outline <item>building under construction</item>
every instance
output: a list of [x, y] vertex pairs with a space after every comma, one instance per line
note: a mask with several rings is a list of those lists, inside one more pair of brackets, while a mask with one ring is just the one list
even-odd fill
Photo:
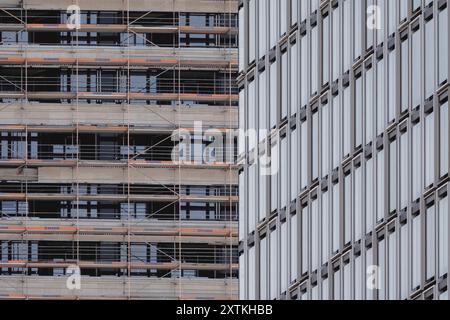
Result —
[[[0, 298], [13, 299], [237, 299], [237, 175], [235, 163], [238, 94], [235, 81], [237, 69], [237, 0], [0, 0]], [[81, 273], [80, 288], [67, 286], [67, 280], [74, 265]]]

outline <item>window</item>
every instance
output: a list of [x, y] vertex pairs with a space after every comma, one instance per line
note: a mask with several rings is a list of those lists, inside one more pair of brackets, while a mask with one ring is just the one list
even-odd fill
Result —
[[257, 297], [255, 295], [256, 281], [255, 277], [256, 275], [256, 271], [255, 266], [256, 268], [255, 257], [255, 248], [254, 246], [250, 248], [249, 247], [248, 258], [248, 271], [247, 275], [248, 279], [248, 298], [249, 300], [253, 300]]
[[277, 115], [278, 106], [277, 85], [277, 63], [276, 61], [271, 64], [270, 69], [270, 103], [269, 107], [270, 113], [269, 111], [270, 119], [270, 126], [269, 130], [275, 127], [278, 120]]
[[354, 175], [354, 232], [354, 240], [358, 240], [362, 239], [363, 230], [362, 229], [362, 218], [364, 214], [362, 196], [363, 198], [362, 186], [363, 188], [362, 181], [362, 170], [360, 164], [355, 168]]
[[345, 244], [346, 244], [350, 243], [352, 234], [351, 233], [351, 222], [352, 224], [351, 217], [352, 216], [351, 209], [351, 199], [352, 191], [351, 193], [352, 187], [351, 182], [352, 177], [350, 172], [345, 176], [344, 181], [344, 240]]
[[366, 185], [365, 189], [366, 201], [366, 233], [370, 232], [374, 226], [374, 210], [375, 206], [374, 191], [374, 166], [373, 162], [375, 161], [371, 158], [366, 161]]
[[298, 265], [297, 261], [298, 257], [298, 230], [299, 232], [298, 223], [298, 216], [299, 215], [295, 214], [291, 216], [290, 225], [290, 281], [292, 282], [298, 279]]
[[419, 214], [413, 218], [412, 223], [412, 262], [411, 266], [412, 272], [412, 284], [411, 289], [414, 291], [420, 287], [421, 279], [421, 215]]
[[360, 74], [356, 79], [355, 82], [355, 97], [354, 106], [355, 122], [354, 127], [355, 125], [355, 148], [360, 146], [362, 145], [363, 125], [363, 105], [362, 82], [362, 78]]
[[332, 190], [332, 201], [333, 205], [332, 210], [332, 225], [333, 229], [332, 236], [333, 241], [332, 244], [332, 252], [334, 253], [338, 252], [338, 251], [340, 247], [340, 232], [339, 234], [340, 226], [340, 210], [339, 187], [339, 183], [337, 183], [333, 185]]
[[318, 300], [319, 298], [319, 292], [317, 282], [316, 284], [312, 286], [311, 293], [311, 300]]
[[310, 69], [310, 96], [315, 96], [318, 91], [318, 83], [319, 79], [318, 75], [319, 67], [318, 59], [319, 55], [319, 50], [318, 45], [319, 47], [318, 32], [318, 26], [316, 25], [312, 27], [310, 37], [311, 37], [310, 42], [310, 47], [311, 49], [310, 54], [310, 65], [309, 63]]
[[290, 55], [290, 99], [290, 114], [291, 116], [297, 113], [297, 111], [299, 104], [298, 86], [299, 82], [298, 80], [299, 74], [299, 67], [298, 69], [299, 62], [299, 58], [298, 54], [299, 52], [297, 43], [292, 45]]
[[357, 300], [361, 300], [363, 299], [362, 292], [363, 285], [365, 288], [365, 283], [364, 281], [363, 274], [362, 259], [360, 254], [354, 258], [354, 275], [355, 279], [354, 281], [355, 285], [354, 292], [354, 299]]
[[267, 1], [269, 0], [254, 0], [254, 2], [258, 4], [258, 27], [259, 51], [258, 58], [260, 59], [266, 54], [267, 48], [267, 36], [268, 32], [267, 25], [268, 27], [267, 20], [267, 5], [268, 7]]
[[277, 9], [279, 1], [271, 1], [269, 0], [269, 18], [270, 30], [269, 34], [270, 38], [270, 48], [274, 47], [275, 46], [277, 41], [278, 29], [277, 30], [278, 24], [278, 13]]
[[290, 0], [291, 4], [291, 26], [294, 26], [297, 22], [298, 24], [298, 16], [299, 4], [297, 0]]
[[397, 284], [397, 240], [396, 236], [397, 234], [395, 228], [394, 228], [389, 232], [388, 237], [388, 281], [387, 279], [388, 287], [388, 299], [393, 300], [397, 299], [397, 289], [398, 285]]
[[439, 128], [440, 136], [440, 177], [442, 177], [449, 173], [449, 168], [449, 124], [448, 101], [440, 106], [440, 130]]
[[322, 214], [321, 221], [321, 227], [322, 229], [321, 234], [322, 256], [321, 263], [322, 265], [327, 262], [330, 254], [329, 244], [330, 222], [330, 211], [329, 198], [329, 194], [328, 190], [323, 191], [321, 195], [322, 199], [321, 216]]
[[311, 4], [310, 13], [316, 12], [318, 10], [320, 2], [320, 0], [311, 0]]
[[329, 71], [330, 73], [329, 64], [329, 58], [330, 60], [329, 53], [330, 48], [329, 41], [330, 41], [329, 36], [330, 33], [329, 28], [329, 21], [330, 19], [328, 13], [327, 15], [323, 17], [323, 24], [322, 29], [323, 27], [322, 44], [322, 85], [324, 85], [330, 81], [329, 78]]
[[400, 0], [400, 21], [402, 21], [406, 19], [408, 14], [408, 2], [410, 2], [410, 0]]
[[376, 202], [377, 206], [377, 223], [383, 221], [385, 214], [385, 192], [386, 188], [385, 183], [385, 153], [384, 149], [378, 150], [377, 157], [377, 198]]
[[256, 147], [256, 140], [257, 138], [255, 134], [253, 134], [256, 127], [257, 113], [256, 100], [255, 81], [251, 81], [248, 85], [248, 127], [247, 127], [250, 131], [249, 130], [248, 141], [248, 150], [251, 151], [255, 149]]
[[395, 211], [397, 207], [397, 193], [398, 189], [397, 166], [397, 141], [395, 137], [390, 141], [389, 150], [389, 214]]
[[280, 0], [279, 3], [280, 4], [279, 9], [279, 15], [280, 29], [279, 36], [282, 37], [285, 33], [286, 35], [287, 27], [287, 23], [286, 19], [288, 11], [287, 10], [288, 4], [288, 0]]
[[421, 7], [422, 3], [422, 1], [418, 0], [413, 0], [412, 6], [413, 4], [412, 11], [415, 12]]
[[365, 75], [365, 96], [366, 100], [365, 107], [365, 122], [366, 126], [365, 135], [365, 144], [367, 144], [373, 140], [374, 133], [373, 130], [373, 124], [375, 113], [374, 115], [373, 92], [373, 69], [367, 69]]
[[327, 103], [322, 106], [321, 111], [321, 131], [322, 129], [321, 136], [321, 160], [322, 165], [321, 168], [322, 178], [328, 175], [330, 170], [330, 159], [329, 154], [330, 142], [330, 133], [329, 126], [330, 128], [329, 109], [329, 104]]
[[308, 129], [306, 120], [301, 123], [300, 140], [301, 138], [301, 160], [300, 164], [301, 184], [301, 190], [302, 190], [306, 188], [308, 183], [308, 165], [307, 161], [308, 151], [308, 137], [307, 133]]
[[323, 280], [322, 278], [322, 300], [329, 300], [329, 280], [328, 278], [324, 278]]
[[245, 192], [246, 188], [245, 183], [245, 175], [242, 171], [239, 175], [239, 197], [241, 200], [239, 203], [239, 226], [240, 224], [239, 233], [239, 239], [242, 240], [245, 238], [246, 231], [245, 220], [246, 211], [245, 208], [245, 197], [246, 199]]
[[405, 224], [401, 226], [400, 233], [400, 283], [401, 299], [405, 299], [408, 297], [409, 289], [408, 282], [409, 268], [410, 264], [408, 261], [408, 247], [410, 242], [408, 240], [408, 226], [409, 225]]
[[288, 281], [288, 250], [287, 243], [288, 231], [287, 227], [288, 225], [286, 221], [281, 224], [280, 233], [280, 269], [281, 267], [280, 274], [281, 279], [280, 288], [282, 293], [286, 292], [287, 291]]
[[405, 112], [409, 107], [409, 73], [409, 49], [408, 38], [405, 38], [401, 44], [401, 113]]
[[259, 221], [262, 221], [267, 215], [267, 201], [268, 197], [267, 182], [267, 175], [263, 174], [265, 170], [267, 170], [264, 163], [261, 162], [263, 161], [258, 161], [259, 169], [259, 184], [258, 182], [259, 188], [258, 198], [259, 200]]
[[408, 133], [409, 132], [405, 131], [401, 133], [400, 142], [400, 147], [398, 155], [400, 159], [399, 163], [400, 173], [400, 182], [399, 180], [400, 188], [400, 209], [403, 209], [407, 207], [409, 198], [408, 182], [409, 180], [409, 170], [408, 149], [409, 151], [408, 144]]
[[249, 167], [248, 174], [249, 172], [247, 188], [248, 190], [248, 228], [247, 233], [251, 233], [255, 230], [256, 224], [256, 200], [257, 196], [256, 191], [257, 184], [256, 183], [256, 164], [254, 164]]
[[438, 262], [439, 260], [438, 273], [440, 279], [444, 274], [448, 273], [448, 262], [449, 258], [448, 254], [449, 232], [449, 216], [448, 218], [449, 211], [448, 198], [447, 194], [439, 199], [439, 204], [438, 229], [439, 234], [438, 235], [438, 243], [439, 251]]
[[286, 137], [282, 137], [281, 142], [281, 161], [279, 161], [280, 170], [280, 194], [279, 192], [281, 203], [281, 208], [287, 208], [288, 206], [288, 188], [287, 190], [288, 184], [288, 160], [287, 139]]
[[397, 11], [398, 5], [397, 1], [391, 1], [387, 0], [386, 2], [388, 3], [388, 15], [389, 13], [388, 20], [388, 34], [390, 35], [395, 32], [398, 21], [397, 21], [398, 16]]
[[377, 29], [376, 32], [376, 45], [378, 46], [383, 42], [384, 38], [384, 34], [386, 29], [386, 25], [385, 20], [386, 22], [385, 15], [385, 0], [377, 0], [376, 5], [378, 6], [379, 10], [379, 15], [380, 23], [381, 28]]
[[[343, 274], [343, 299], [346, 300], [350, 300], [352, 299], [351, 290], [352, 281], [351, 280], [351, 268], [350, 261], [349, 261], [344, 265]], [[349, 0], [346, 1], [349, 2]]]
[[[374, 248], [370, 247], [366, 249], [365, 256], [365, 261], [366, 271], [369, 266], [373, 266], [374, 264], [373, 249]], [[374, 300], [374, 290], [369, 286], [365, 286], [366, 290], [366, 300]], [[372, 276], [371, 275], [370, 273], [366, 272], [366, 276], [365, 283], [369, 283], [367, 282], [372, 280], [368, 278]]]
[[281, 59], [281, 85], [280, 83], [281, 91], [281, 119], [285, 119], [287, 117], [288, 109], [288, 85], [289, 87], [288, 81], [289, 77], [288, 70], [288, 56], [286, 52], [282, 54]]
[[308, 258], [309, 258], [309, 254], [308, 250], [309, 246], [309, 227], [308, 222], [309, 224], [308, 213], [308, 206], [304, 206], [302, 209], [302, 223], [301, 227], [302, 233], [301, 231], [302, 251], [302, 266], [301, 264], [302, 275], [306, 273], [309, 269]]
[[385, 72], [384, 70], [385, 66], [384, 59], [378, 60], [376, 71], [376, 102], [377, 100], [376, 111], [377, 120], [376, 135], [378, 136], [382, 134], [384, 129], [386, 126], [386, 119], [385, 112], [386, 108], [385, 97]]
[[343, 114], [343, 155], [346, 156], [350, 155], [351, 149], [351, 123], [352, 125], [351, 116], [351, 96], [350, 87], [346, 87], [345, 89], [344, 87], [343, 98], [343, 106], [342, 110]]
[[27, 202], [21, 201], [0, 201], [0, 213], [1, 217], [10, 218], [8, 217], [20, 216], [24, 216], [26, 215], [28, 210], [28, 206]]
[[254, 61], [255, 60], [256, 52], [256, 4], [257, 0], [249, 0], [248, 17], [249, 21], [248, 22], [248, 36], [249, 41], [248, 45], [249, 55], [249, 61], [250, 63]]
[[308, 1], [299, 1], [300, 3], [300, 21], [302, 21], [306, 19], [309, 15], [308, 8]]
[[296, 129], [291, 132], [291, 137], [290, 141], [291, 145], [290, 152], [290, 167], [291, 169], [289, 177], [290, 179], [290, 201], [294, 201], [299, 193], [298, 186], [298, 133], [297, 129]]
[[[387, 78], [388, 84], [388, 124], [394, 121], [396, 117], [396, 101], [397, 97], [396, 95], [397, 91], [396, 86], [396, 78], [397, 80], [396, 73], [396, 50], [394, 49], [388, 53], [388, 74]], [[388, 2], [392, 3], [393, 1]]]
[[425, 23], [425, 82], [425, 98], [427, 99], [432, 96], [435, 86], [435, 54], [434, 49], [435, 51], [434, 30], [434, 21], [436, 21], [432, 19]]
[[245, 32], [246, 34], [245, 12], [244, 7], [241, 7], [239, 11], [239, 63], [239, 71], [243, 71], [246, 65], [245, 56], [246, 56], [245, 49]]
[[339, 267], [338, 268], [334, 270], [333, 279], [333, 286], [334, 296], [334, 300], [341, 300], [341, 273]]
[[319, 175], [318, 173], [319, 161], [319, 113], [316, 111], [312, 116], [312, 143], [311, 147], [312, 153], [311, 165], [312, 169], [312, 179], [313, 181], [317, 179]]
[[431, 187], [434, 182], [435, 160], [435, 140], [434, 136], [435, 126], [435, 122], [434, 111], [426, 115], [425, 122], [425, 150], [424, 154], [425, 158], [425, 187]]
[[354, 27], [352, 31], [353, 31], [354, 41], [354, 48], [353, 59], [355, 60], [362, 55], [362, 34], [361, 30], [363, 30], [363, 28], [361, 28], [362, 24], [362, 10], [363, 6], [361, 1], [354, 1], [353, 4], [354, 4], [353, 25]]
[[[239, 92], [239, 127], [244, 129], [247, 128], [245, 122], [245, 111], [246, 113], [245, 106], [245, 90], [243, 90]], [[239, 134], [238, 147], [239, 156], [245, 153], [245, 143], [246, 139], [245, 135], [241, 132]]]
[[[265, 237], [261, 239], [260, 244], [260, 299], [265, 300], [269, 299], [267, 294], [268, 292], [267, 271], [268, 269], [267, 248], [267, 238]], [[240, 283], [242, 282], [244, 281], [240, 281]]]
[[278, 141], [272, 141], [271, 152], [271, 172], [270, 179], [271, 183], [270, 187], [271, 201], [270, 212], [273, 212], [278, 209], [278, 201], [279, 197], [278, 192], [279, 190], [277, 182], [278, 182], [278, 176], [279, 168], [278, 166], [279, 162], [278, 160], [279, 156], [278, 145]]
[[[364, 28], [366, 31], [366, 49], [368, 49], [374, 46], [374, 31], [369, 28]], [[367, 8], [371, 7], [371, 6], [375, 5], [375, 0], [367, 0], [366, 7]], [[368, 21], [369, 18], [367, 10], [365, 10], [365, 17], [364, 21]]]
[[275, 299], [278, 295], [278, 291], [277, 284], [279, 283], [278, 260], [279, 262], [278, 253], [278, 244], [277, 231], [275, 228], [270, 234], [270, 259], [269, 257], [270, 265], [270, 299]]
[[414, 108], [421, 104], [421, 80], [422, 76], [421, 67], [421, 53], [420, 30], [417, 30], [413, 33], [412, 38], [412, 76], [411, 74], [412, 82], [412, 107]]
[[339, 47], [340, 49], [340, 40], [341, 42], [340, 35], [341, 35], [340, 28], [340, 18], [339, 9], [337, 6], [332, 12], [332, 43], [331, 47], [333, 51], [332, 54], [332, 81], [335, 81], [340, 75], [341, 61]]
[[436, 228], [435, 221], [436, 217], [434, 199], [428, 206], [426, 210], [426, 280], [428, 280], [435, 276], [435, 261], [436, 257], [435, 252], [435, 242]]
[[383, 235], [378, 237], [378, 243], [378, 261], [377, 261], [379, 269], [378, 280], [378, 300], [385, 300], [386, 298], [385, 272], [386, 268], [386, 249], [385, 244], [386, 246], [385, 236]]
[[417, 200], [420, 196], [422, 188], [422, 184], [421, 173], [423, 172], [422, 167], [422, 150], [421, 145], [422, 147], [421, 138], [421, 123], [420, 122], [413, 124], [412, 133], [412, 172], [414, 172], [412, 179], [413, 201]]
[[317, 198], [312, 200], [311, 205], [311, 252], [312, 256], [311, 263], [311, 270], [317, 270], [319, 267], [319, 255], [320, 251], [319, 244], [319, 238], [320, 234], [319, 227], [319, 219], [318, 202]]
[[259, 138], [258, 142], [262, 142], [266, 137], [268, 128], [267, 121], [268, 121], [267, 116], [268, 112], [267, 107], [267, 73], [265, 70], [259, 74], [259, 84], [258, 88], [259, 92], [258, 97], [259, 95], [258, 104], [259, 130], [258, 132]]
[[308, 86], [309, 82], [308, 75], [308, 47], [307, 38], [308, 37], [304, 36], [301, 39], [301, 55], [300, 60], [301, 58], [300, 74], [301, 80], [300, 78], [301, 84], [300, 82], [301, 88], [300, 92], [301, 96], [301, 107], [303, 107], [307, 105], [309, 97], [308, 94]]
[[343, 62], [344, 72], [350, 69], [352, 60], [351, 47], [351, 43], [350, 41], [352, 34], [351, 26], [352, 14], [351, 0], [345, 0], [343, 3], [343, 31], [342, 29], [343, 35]]
[[[239, 256], [239, 278], [242, 279], [246, 279], [245, 272], [245, 255], [243, 254]], [[240, 299], [244, 300], [247, 298], [246, 295], [246, 286], [245, 281], [239, 281], [239, 295]]]
[[332, 138], [333, 142], [332, 147], [332, 151], [333, 169], [338, 167], [340, 163], [341, 157], [341, 151], [340, 144], [341, 138], [340, 134], [341, 132], [341, 126], [342, 122], [341, 119], [340, 104], [339, 95], [333, 97], [332, 116]]
[[446, 79], [448, 82], [448, 61], [449, 57], [448, 30], [448, 3], [444, 10], [439, 12], [438, 20], [439, 36], [439, 52], [438, 50], [439, 58], [439, 84], [444, 83]]

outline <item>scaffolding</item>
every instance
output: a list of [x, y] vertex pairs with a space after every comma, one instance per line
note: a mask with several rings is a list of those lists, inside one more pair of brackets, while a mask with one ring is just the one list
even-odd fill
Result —
[[[75, 1], [81, 9], [107, 12], [102, 18], [107, 21], [111, 12], [121, 13], [118, 23], [82, 23], [79, 29], [71, 30], [67, 25], [62, 2], [0, 0], [0, 34], [7, 32], [0, 44], [0, 138], [2, 145], [0, 163], [0, 254], [0, 299], [237, 299], [237, 167], [234, 162], [238, 97], [234, 79], [237, 69], [237, 50], [235, 46], [237, 1], [225, 0], [171, 0], [146, 12], [132, 0], [100, 2]], [[191, 12], [222, 14], [212, 26], [189, 25], [183, 14]], [[201, 120], [203, 127], [223, 136], [223, 146], [208, 149], [194, 125]], [[80, 291], [66, 288], [66, 267], [77, 265], [82, 273]], [[173, 138], [188, 133], [201, 144], [188, 145], [194, 152], [182, 148]], [[195, 47], [187, 43], [198, 38], [216, 41], [211, 47]], [[106, 39], [119, 35], [119, 44], [106, 47], [97, 39], [101, 34]], [[45, 43], [40, 35], [59, 34], [58, 43]], [[208, 213], [195, 218], [199, 206]], [[205, 150], [212, 154], [207, 162], [204, 158]], [[168, 44], [162, 34], [171, 38], [173, 44]], [[93, 36], [96, 40], [91, 43], [83, 39]], [[46, 17], [53, 7], [57, 14]], [[61, 23], [51, 23], [56, 15]]]

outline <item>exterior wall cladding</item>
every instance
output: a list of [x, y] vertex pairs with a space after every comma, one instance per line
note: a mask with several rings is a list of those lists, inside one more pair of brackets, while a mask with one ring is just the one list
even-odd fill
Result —
[[249, 134], [239, 147], [240, 223], [239, 241], [240, 267], [240, 298], [248, 299], [448, 299], [449, 233], [449, 123], [448, 100], [449, 48], [448, 1], [380, 1], [346, 0], [324, 1], [290, 1], [242, 0], [239, 5], [240, 33], [240, 74], [238, 80], [240, 91], [240, 128], [256, 130], [256, 135]]
[[[227, 0], [77, 0], [0, 0], [0, 298], [27, 299], [233, 299], [238, 297], [237, 213], [238, 209], [236, 156], [232, 154], [236, 139], [231, 135], [212, 136], [192, 129], [201, 120], [206, 128], [226, 133], [238, 127], [238, 92], [236, 82], [238, 68], [237, 1]], [[183, 144], [171, 138], [174, 131], [182, 128]], [[77, 30], [74, 7], [75, 2], [80, 8], [80, 25]], [[78, 289], [78, 271], [81, 275]]]

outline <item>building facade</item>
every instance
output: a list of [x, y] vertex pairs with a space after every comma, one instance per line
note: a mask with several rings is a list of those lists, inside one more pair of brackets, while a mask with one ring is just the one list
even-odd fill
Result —
[[238, 297], [237, 212], [237, 171], [234, 152], [236, 139], [229, 132], [238, 127], [238, 93], [235, 79], [238, 70], [237, 1], [227, 0], [125, 0], [47, 0], [0, 0], [0, 298], [29, 299], [154, 299], [233, 299]]
[[243, 130], [239, 145], [240, 227], [239, 232], [240, 298], [245, 299], [448, 299], [449, 231], [449, 122], [448, 101], [449, 47], [448, 0], [442, 0], [333, 0], [279, 0], [241, 0], [239, 4], [239, 75], [238, 79], [240, 107], [239, 127]]

